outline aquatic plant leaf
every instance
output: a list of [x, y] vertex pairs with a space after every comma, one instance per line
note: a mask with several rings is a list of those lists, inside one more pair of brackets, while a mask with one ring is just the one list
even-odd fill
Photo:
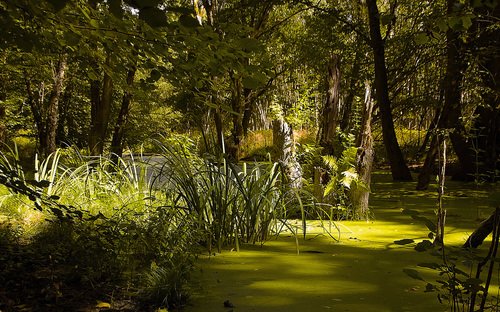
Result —
[[414, 240], [412, 239], [400, 239], [402, 240], [398, 240], [394, 241], [395, 244], [400, 245], [405, 245], [409, 244], [414, 243]]
[[418, 265], [419, 267], [423, 267], [432, 269], [436, 270], [442, 267], [441, 266], [441, 265], [437, 263], [419, 263]]
[[428, 240], [425, 240], [419, 243], [415, 246], [415, 250], [419, 252], [422, 252], [432, 248], [433, 246], [432, 242]]
[[407, 274], [410, 277], [414, 279], [420, 280], [424, 281], [424, 280], [420, 275], [420, 274], [417, 270], [411, 269], [403, 269], [403, 272]]

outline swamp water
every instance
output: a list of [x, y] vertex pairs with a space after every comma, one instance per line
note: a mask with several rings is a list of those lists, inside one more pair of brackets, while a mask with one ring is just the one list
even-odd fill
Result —
[[[448, 306], [439, 304], [436, 292], [424, 293], [426, 282], [410, 278], [402, 269], [417, 269], [426, 281], [433, 283], [439, 278], [437, 272], [417, 267], [417, 263], [430, 262], [441, 263], [441, 260], [425, 252], [419, 253], [413, 249], [415, 244], [400, 246], [393, 241], [411, 238], [417, 242], [427, 238], [428, 231], [425, 225], [400, 212], [402, 208], [418, 210], [422, 215], [434, 221], [434, 212], [437, 198], [436, 185], [431, 185], [428, 191], [414, 191], [415, 183], [392, 183], [389, 174], [379, 173], [375, 175], [370, 205], [374, 218], [369, 222], [342, 221], [337, 223], [340, 230], [340, 241], [336, 242], [325, 233], [318, 221], [308, 222], [308, 235], [306, 240], [299, 238], [299, 254], [297, 254], [295, 238], [285, 235], [267, 242], [263, 245], [243, 245], [239, 252], [228, 250], [214, 256], [200, 256], [194, 276], [193, 294], [185, 311], [189, 312], [234, 311], [290, 311], [448, 311]], [[481, 220], [489, 216], [497, 202], [498, 187], [448, 182], [444, 204], [448, 212], [445, 244], [460, 246]], [[490, 286], [490, 294], [498, 295], [498, 274], [494, 279], [495, 285]], [[479, 249], [486, 250], [490, 244], [486, 242]]]

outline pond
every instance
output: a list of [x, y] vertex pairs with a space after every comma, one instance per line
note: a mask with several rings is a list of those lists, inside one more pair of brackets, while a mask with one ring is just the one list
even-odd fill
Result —
[[[240, 251], [227, 250], [219, 254], [200, 256], [194, 279], [193, 293], [185, 312], [231, 311], [359, 311], [448, 311], [447, 306], [439, 304], [436, 292], [425, 293], [425, 286], [427, 281], [434, 283], [438, 277], [435, 271], [417, 267], [417, 263], [440, 262], [437, 258], [425, 252], [420, 253], [412, 249], [416, 244], [398, 245], [393, 241], [410, 238], [417, 242], [427, 238], [428, 231], [425, 225], [402, 213], [402, 208], [418, 210], [423, 215], [433, 220], [437, 199], [437, 186], [431, 185], [428, 191], [415, 191], [415, 182], [393, 183], [388, 174], [380, 172], [374, 175], [373, 193], [370, 202], [373, 218], [368, 222], [341, 221], [336, 223], [340, 231], [340, 242], [326, 235], [319, 221], [309, 221], [307, 239], [299, 238], [299, 255], [294, 237], [284, 234], [262, 245], [243, 245]], [[489, 216], [497, 204], [498, 186], [466, 184], [451, 181], [447, 183], [444, 205], [448, 212], [445, 242], [449, 245], [460, 246], [481, 220]], [[413, 279], [403, 272], [404, 269], [417, 269], [426, 281]], [[497, 294], [498, 286], [492, 286], [490, 292]], [[490, 246], [486, 242], [480, 249], [484, 251]]]

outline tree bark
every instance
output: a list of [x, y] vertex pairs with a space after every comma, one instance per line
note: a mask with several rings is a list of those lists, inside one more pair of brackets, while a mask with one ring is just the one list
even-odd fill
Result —
[[465, 248], [476, 248], [482, 244], [487, 237], [493, 230], [496, 218], [499, 218], [500, 209], [496, 207], [496, 209], [486, 220], [482, 221], [479, 225], [469, 237], [462, 247]]
[[302, 185], [302, 172], [301, 167], [297, 160], [295, 152], [295, 146], [292, 127], [281, 117], [273, 121], [273, 145], [276, 152], [276, 157], [282, 166], [289, 186], [292, 188], [300, 188]]
[[[465, 58], [462, 40], [460, 38], [460, 33], [450, 28], [446, 34], [447, 41], [446, 46], [446, 72], [443, 85], [444, 91], [444, 102], [436, 128], [437, 131], [452, 130], [449, 134], [450, 139], [462, 169], [461, 175], [463, 179], [474, 173], [474, 161], [471, 157], [469, 144], [465, 141], [464, 134], [465, 130], [460, 120], [462, 114], [461, 107], [461, 93], [463, 78], [463, 73], [466, 69]], [[430, 177], [434, 167], [434, 163], [437, 156], [438, 133], [435, 131], [432, 135], [430, 146], [426, 156], [423, 169], [419, 175], [417, 189], [422, 190], [427, 188], [430, 181]], [[447, 0], [447, 14], [451, 15], [455, 13], [455, 0]]]
[[326, 80], [327, 90], [327, 97], [322, 112], [322, 118], [320, 127], [319, 144], [323, 149], [323, 153], [327, 155], [333, 155], [334, 149], [334, 143], [336, 131], [336, 128], [339, 122], [340, 78], [340, 56], [336, 54], [332, 54], [328, 67], [328, 74]]
[[[41, 146], [46, 146], [45, 139], [46, 141], [45, 128], [45, 124], [43, 118], [44, 114], [43, 109], [43, 97], [36, 98], [32, 88], [32, 82], [28, 76], [27, 72], [24, 72], [24, 76], [27, 96], [27, 101], [30, 107], [33, 117], [37, 131], [38, 145], [39, 152], [41, 152], [40, 149]], [[43, 92], [43, 83], [41, 87], [41, 92]]]
[[73, 83], [67, 83], [59, 105], [59, 119], [56, 136], [56, 142], [59, 147], [63, 142], [69, 143], [71, 142], [66, 142], [68, 138], [72, 138], [66, 132], [66, 127], [69, 128], [68, 124], [69, 124], [68, 120], [70, 119], [69, 115], [70, 107], [70, 102], [73, 94]]
[[113, 82], [111, 77], [105, 71], [102, 86], [102, 95], [100, 95], [100, 87], [97, 81], [91, 81], [91, 126], [89, 137], [89, 148], [92, 156], [102, 155], [104, 148], [104, 144], [106, 139], [111, 109], [113, 88]]
[[371, 124], [373, 107], [373, 103], [371, 95], [371, 88], [368, 82], [366, 82], [366, 91], [363, 111], [361, 128], [357, 140], [358, 150], [356, 160], [356, 169], [359, 179], [364, 185], [355, 185], [351, 191], [353, 204], [355, 211], [355, 218], [362, 220], [368, 220], [369, 216], [369, 200], [371, 177], [374, 155], [373, 144], [373, 140], [371, 128]]
[[67, 55], [63, 54], [60, 58], [56, 67], [53, 78], [54, 80], [53, 86], [48, 102], [46, 122], [46, 147], [42, 147], [45, 157], [52, 153], [56, 151], [56, 139], [59, 117], [59, 102], [64, 84], [64, 81], [67, 63]]
[[126, 88], [127, 88], [124, 92], [120, 109], [116, 124], [114, 128], [111, 145], [111, 158], [112, 162], [116, 163], [119, 157], [122, 157], [123, 151], [123, 141], [125, 129], [128, 120], [131, 100], [132, 98], [132, 93], [131, 89], [135, 75], [136, 69], [135, 67], [127, 71]]
[[380, 111], [384, 144], [389, 162], [391, 167], [391, 171], [393, 179], [399, 181], [411, 181], [412, 179], [410, 171], [407, 166], [403, 155], [397, 140], [394, 125], [388, 87], [387, 74], [387, 70], [385, 62], [385, 43], [381, 37], [380, 26], [380, 16], [376, 2], [376, 0], [366, 0], [367, 5], [371, 42], [371, 46], [373, 50], [375, 70], [375, 78], [376, 98]]
[[342, 118], [340, 124], [340, 130], [346, 133], [353, 127], [352, 114], [352, 109], [356, 92], [356, 84], [359, 79], [359, 75], [361, 66], [360, 58], [361, 60], [361, 49], [357, 49], [355, 55], [353, 67], [351, 72], [348, 93], [345, 99], [344, 105], [342, 112]]
[[241, 142], [243, 138], [243, 109], [245, 100], [242, 93], [243, 89], [241, 79], [241, 77], [236, 76], [232, 73], [230, 73], [230, 77], [232, 82], [231, 98], [232, 116], [232, 120], [233, 128], [231, 134], [232, 139], [230, 146], [228, 146], [227, 152], [231, 158], [237, 161], [240, 157], [240, 148]]

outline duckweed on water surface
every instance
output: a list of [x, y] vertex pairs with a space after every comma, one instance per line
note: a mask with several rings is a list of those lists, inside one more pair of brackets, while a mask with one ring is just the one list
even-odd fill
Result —
[[[413, 244], [401, 246], [393, 243], [397, 240], [412, 239], [417, 242], [427, 238], [428, 230], [424, 225], [401, 213], [402, 208], [418, 210], [421, 214], [433, 220], [437, 197], [436, 188], [431, 185], [428, 191], [415, 191], [415, 183], [392, 183], [388, 174], [377, 173], [370, 203], [374, 219], [369, 222], [342, 221], [338, 223], [341, 239], [339, 243], [324, 234], [318, 221], [309, 222], [307, 239], [299, 239], [299, 255], [297, 255], [295, 238], [283, 235], [260, 246], [244, 245], [240, 252], [226, 251], [216, 255], [200, 257], [198, 264], [199, 268], [194, 277], [197, 281], [190, 303], [185, 310], [189, 312], [208, 311], [224, 311], [224, 301], [229, 300], [234, 306], [234, 311], [394, 311], [448, 311], [447, 305], [439, 303], [434, 292], [425, 293], [425, 282], [410, 278], [402, 269], [418, 269], [425, 281], [434, 282], [438, 278], [435, 271], [418, 268], [417, 263], [440, 261], [427, 253], [415, 252]], [[481, 220], [487, 217], [494, 209], [498, 186], [479, 186], [450, 181], [447, 185], [445, 207], [448, 211], [446, 245], [451, 246], [460, 246]], [[496, 296], [498, 286], [492, 285], [489, 292]], [[484, 251], [489, 246], [486, 242], [480, 249]]]

